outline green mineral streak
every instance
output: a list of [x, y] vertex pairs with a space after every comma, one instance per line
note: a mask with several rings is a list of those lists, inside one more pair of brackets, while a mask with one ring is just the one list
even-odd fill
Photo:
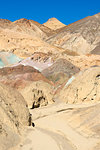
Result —
[[15, 55], [13, 54], [12, 54], [8, 57], [6, 57], [7, 60], [9, 64], [13, 64], [19, 62], [21, 59]]
[[0, 68], [2, 68], [6, 66], [7, 65], [13, 64], [17, 63], [22, 60], [22, 59], [13, 54], [9, 53], [8, 56], [5, 52], [5, 56], [3, 53], [3, 58], [4, 59], [0, 58]]

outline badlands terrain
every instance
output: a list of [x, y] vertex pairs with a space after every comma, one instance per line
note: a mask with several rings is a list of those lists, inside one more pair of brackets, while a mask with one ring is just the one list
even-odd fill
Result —
[[0, 150], [100, 150], [100, 13], [90, 16], [68, 25], [65, 25], [55, 18], [50, 18], [44, 25], [32, 20], [28, 20], [23, 18], [12, 22], [6, 19], [0, 19]]

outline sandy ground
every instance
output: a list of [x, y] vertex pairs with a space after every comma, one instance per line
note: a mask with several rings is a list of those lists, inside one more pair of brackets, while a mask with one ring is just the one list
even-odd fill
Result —
[[[44, 118], [42, 118], [38, 120], [35, 121], [35, 125], [41, 128], [41, 130], [43, 129], [49, 131], [54, 132], [52, 133], [57, 133], [61, 134], [61, 135], [69, 140], [75, 148], [73, 149], [82, 150], [91, 150], [95, 145], [98, 140], [99, 139], [88, 138], [88, 139], [84, 137], [78, 133], [67, 124], [67, 122], [64, 117], [65, 117], [63, 113], [61, 114], [55, 114], [55, 115]], [[63, 148], [64, 150], [66, 149], [64, 148]]]
[[[66, 118], [66, 114], [68, 110], [73, 108], [90, 107], [90, 104], [78, 104], [72, 105], [70, 104], [66, 105], [63, 103], [58, 103], [60, 104], [55, 104], [45, 107], [34, 109], [29, 111], [31, 112], [33, 121], [35, 125], [35, 127], [30, 127], [26, 128], [26, 130], [23, 141], [20, 144], [17, 149], [18, 150], [92, 150], [100, 140], [100, 139], [96, 138], [86, 137], [81, 134], [74, 129], [70, 126], [69, 127], [68, 121]], [[95, 105], [96, 104], [91, 104], [91, 106]]]
[[61, 133], [58, 133], [41, 128], [37, 127], [36, 128], [29, 130], [31, 129], [27, 130], [27, 135], [25, 141], [23, 143], [20, 147], [21, 150], [48, 150], [46, 149], [51, 150], [51, 149], [54, 150], [66, 150], [64, 149], [68, 150], [66, 149], [70, 150], [74, 150], [73, 146], [71, 144], [65, 136], [60, 134]]

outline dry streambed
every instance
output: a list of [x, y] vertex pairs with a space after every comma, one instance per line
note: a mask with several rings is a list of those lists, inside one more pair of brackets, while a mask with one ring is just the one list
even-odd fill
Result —
[[[98, 136], [92, 137], [94, 136], [89, 136], [89, 133], [87, 133], [87, 136], [84, 136], [81, 131], [80, 133], [77, 129], [71, 127], [69, 124], [70, 117], [73, 117], [71, 114], [71, 112], [73, 112], [77, 109], [95, 107], [96, 104], [92, 104], [90, 105], [86, 104], [80, 105], [82, 104], [72, 105], [67, 105], [63, 103], [58, 103], [60, 104], [54, 105], [56, 104], [45, 107], [34, 109], [29, 112], [31, 112], [33, 121], [35, 125], [35, 127], [30, 127], [27, 129], [26, 130], [23, 141], [20, 145], [19, 148], [19, 150], [43, 150], [47, 149], [57, 150], [93, 150], [93, 149], [97, 144], [100, 141]], [[70, 116], [68, 118], [68, 113]]]

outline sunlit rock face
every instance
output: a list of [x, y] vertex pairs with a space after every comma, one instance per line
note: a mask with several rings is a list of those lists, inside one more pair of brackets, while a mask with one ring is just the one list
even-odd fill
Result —
[[75, 76], [74, 75], [73, 81], [71, 78], [71, 82], [68, 84], [67, 82], [66, 84], [62, 89], [58, 95], [59, 95], [58, 97], [67, 103], [95, 103], [96, 101], [100, 101], [100, 91], [99, 93], [100, 87], [100, 67], [94, 66], [92, 67], [82, 71]]
[[30, 115], [27, 105], [27, 104], [24, 99], [22, 95], [16, 90], [12, 88], [6, 86], [0, 83], [0, 150], [6, 150], [11, 148], [12, 147], [17, 145], [20, 141], [20, 137], [22, 130], [25, 126], [29, 126], [31, 124]]
[[58, 19], [54, 18], [50, 18], [48, 21], [43, 24], [45, 26], [53, 30], [56, 30], [66, 26], [65, 24], [61, 23]]

